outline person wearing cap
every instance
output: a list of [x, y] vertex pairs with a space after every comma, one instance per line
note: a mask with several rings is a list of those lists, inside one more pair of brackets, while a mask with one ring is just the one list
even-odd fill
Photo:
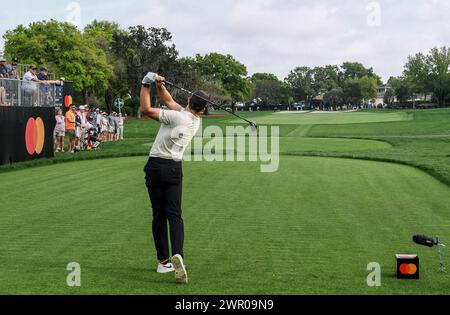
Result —
[[24, 82], [22, 86], [23, 89], [26, 95], [31, 95], [32, 97], [32, 105], [35, 106], [37, 105], [38, 93], [37, 84], [40, 83], [46, 83], [43, 81], [39, 80], [36, 74], [37, 70], [37, 66], [31, 65], [28, 72], [23, 76], [23, 80]]
[[6, 59], [4, 57], [0, 57], [0, 78], [8, 78], [8, 70], [6, 66]]
[[33, 65], [32, 64], [29, 68], [29, 71], [26, 73], [25, 74], [23, 78], [23, 81], [28, 82], [34, 82], [39, 83], [41, 82], [38, 78], [36, 74], [37, 72], [37, 67]]
[[42, 82], [44, 82], [48, 84], [59, 84], [62, 82], [59, 80], [49, 80], [48, 77], [48, 68], [44, 66], [43, 66], [41, 67], [40, 68], [40, 72], [37, 76], [38, 79]]
[[42, 83], [40, 88], [41, 90], [41, 97], [42, 95], [41, 103], [45, 104], [49, 104], [52, 103], [53, 99], [52, 94], [52, 90], [49, 85], [52, 84], [58, 85], [62, 82], [58, 80], [49, 80], [48, 77], [48, 68], [44, 66], [40, 66], [40, 72], [37, 76], [37, 79]]
[[102, 115], [99, 108], [98, 107], [95, 111], [95, 115], [97, 131], [100, 136], [101, 134], [101, 123]]
[[18, 73], [17, 66], [19, 61], [17, 57], [13, 57], [10, 65], [7, 65], [8, 75], [9, 79], [18, 80], [20, 80], [19, 71]]
[[69, 135], [69, 139], [68, 152], [73, 153], [74, 153], [75, 135], [75, 120], [76, 110], [75, 106], [71, 103], [69, 110], [66, 114], [65, 117], [65, 121], [66, 131]]
[[115, 131], [116, 126], [115, 125], [114, 114], [111, 112], [108, 116], [108, 124], [109, 128], [108, 133], [108, 141], [114, 141]]
[[101, 117], [101, 130], [102, 140], [105, 141], [109, 141], [108, 135], [109, 129], [107, 114], [106, 112], [102, 112]]
[[75, 118], [76, 125], [75, 134], [75, 150], [80, 151], [82, 147], [82, 142], [84, 139], [84, 132], [86, 124], [85, 106], [80, 106]]

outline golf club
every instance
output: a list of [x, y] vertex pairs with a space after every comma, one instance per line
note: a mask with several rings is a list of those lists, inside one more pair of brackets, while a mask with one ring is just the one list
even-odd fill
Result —
[[[215, 103], [208, 99], [202, 97], [198, 95], [195, 95], [199, 98], [222, 110], [223, 110], [250, 124], [251, 128], [253, 132], [257, 131], [258, 127], [256, 123], [249, 120], [227, 109], [222, 106]], [[184, 88], [177, 85], [166, 80], [163, 82], [167, 85], [171, 86], [180, 90], [192, 96], [192, 95], [196, 94]]]

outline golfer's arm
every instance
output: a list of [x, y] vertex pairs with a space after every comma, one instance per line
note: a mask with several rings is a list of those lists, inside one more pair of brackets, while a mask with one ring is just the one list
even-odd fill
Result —
[[158, 85], [158, 88], [157, 88], [159, 96], [162, 102], [171, 110], [179, 111], [183, 110], [183, 107], [176, 102], [174, 100], [164, 85]]
[[160, 111], [160, 109], [154, 108], [151, 105], [151, 91], [150, 86], [146, 86], [142, 85], [141, 89], [140, 98], [140, 107], [141, 113], [150, 118], [154, 120], [159, 121]]

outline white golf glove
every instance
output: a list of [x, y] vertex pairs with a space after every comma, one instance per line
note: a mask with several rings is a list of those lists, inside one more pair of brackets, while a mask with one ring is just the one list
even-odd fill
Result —
[[144, 77], [144, 78], [142, 82], [143, 85], [149, 85], [157, 80], [158, 76], [158, 74], [150, 72]]

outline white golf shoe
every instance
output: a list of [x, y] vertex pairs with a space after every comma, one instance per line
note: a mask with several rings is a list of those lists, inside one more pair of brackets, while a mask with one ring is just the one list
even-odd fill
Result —
[[176, 270], [171, 262], [166, 262], [168, 263], [164, 264], [159, 263], [157, 269], [157, 273], [163, 274], [173, 272]]
[[188, 282], [188, 278], [186, 268], [184, 264], [183, 258], [179, 255], [175, 255], [172, 259], [173, 264], [175, 269], [175, 274], [176, 282], [182, 284], [187, 284]]

